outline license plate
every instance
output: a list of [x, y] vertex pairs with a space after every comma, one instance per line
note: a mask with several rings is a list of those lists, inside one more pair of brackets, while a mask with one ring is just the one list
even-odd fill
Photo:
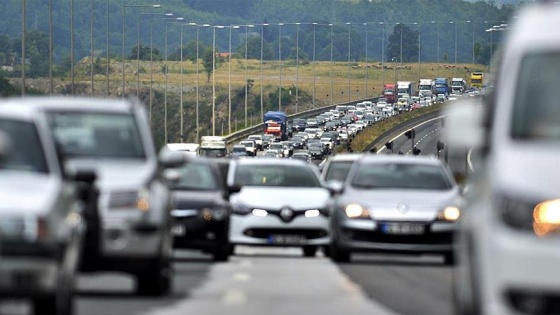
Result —
[[184, 225], [178, 224], [176, 224], [172, 226], [171, 230], [171, 234], [174, 236], [184, 236], [186, 233], [186, 228]]
[[425, 224], [407, 223], [387, 223], [382, 225], [382, 232], [386, 234], [390, 234], [411, 235], [417, 235], [424, 234], [425, 230]]
[[304, 244], [307, 238], [303, 235], [270, 235], [267, 241], [271, 244], [276, 244], [295, 245]]

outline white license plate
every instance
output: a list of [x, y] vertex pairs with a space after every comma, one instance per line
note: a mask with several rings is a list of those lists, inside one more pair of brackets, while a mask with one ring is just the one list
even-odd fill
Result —
[[267, 241], [271, 244], [290, 245], [295, 245], [304, 244], [306, 241], [306, 237], [303, 235], [270, 235]]
[[180, 224], [176, 224], [172, 226], [171, 230], [171, 234], [174, 236], [184, 236], [186, 233], [186, 228], [184, 225]]
[[382, 232], [386, 234], [390, 234], [411, 235], [417, 235], [424, 234], [425, 230], [425, 224], [407, 223], [387, 223], [382, 225]]

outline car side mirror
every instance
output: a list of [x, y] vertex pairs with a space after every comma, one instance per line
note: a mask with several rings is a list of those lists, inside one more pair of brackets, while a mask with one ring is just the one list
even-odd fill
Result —
[[163, 175], [163, 176], [167, 182], [173, 184], [177, 184], [181, 178], [180, 173], [177, 169], [173, 169], [172, 168], [164, 170]]
[[182, 166], [186, 161], [187, 163], [188, 157], [182, 152], [178, 151], [174, 151], [164, 147], [160, 152], [158, 158], [160, 165], [164, 168], [177, 168]]
[[334, 181], [329, 181], [327, 184], [327, 188], [329, 191], [331, 196], [333, 196], [341, 194], [344, 192], [344, 185], [343, 183], [339, 181], [333, 180]]
[[227, 190], [228, 196], [232, 194], [239, 193], [241, 191], [242, 187], [243, 186], [237, 185], [231, 185], [233, 186], [228, 186]]

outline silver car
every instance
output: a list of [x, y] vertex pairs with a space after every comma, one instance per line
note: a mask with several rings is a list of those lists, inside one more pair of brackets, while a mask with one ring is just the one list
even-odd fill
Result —
[[158, 159], [154, 147], [146, 114], [141, 105], [130, 100], [114, 100], [83, 98], [29, 98], [20, 103], [31, 108], [42, 116], [54, 136], [60, 154], [68, 168], [92, 167], [97, 174], [96, 186], [99, 191], [97, 221], [93, 224], [89, 224], [81, 270], [85, 272], [92, 271], [119, 271], [129, 273], [136, 277], [138, 295], [159, 295], [167, 293], [171, 287], [173, 277], [171, 259], [172, 255], [171, 214], [173, 207], [171, 193], [162, 175], [162, 168], [180, 166], [185, 161], [182, 153], [172, 150]]
[[427, 157], [396, 155], [384, 156], [368, 154], [356, 161], [342, 186], [332, 188], [338, 192], [334, 201], [332, 224], [333, 238], [330, 249], [331, 258], [338, 262], [350, 261], [352, 252], [438, 253], [444, 255], [446, 263], [453, 263], [452, 246], [452, 233], [460, 213], [456, 207], [448, 207], [459, 197], [459, 189], [450, 171], [439, 160]]
[[327, 210], [330, 194], [319, 176], [317, 169], [304, 161], [289, 159], [257, 159], [232, 161], [228, 178], [228, 186], [241, 188], [240, 192], [232, 195], [230, 200], [233, 210], [230, 221], [230, 241], [234, 244], [274, 246], [288, 246], [303, 247], [304, 255], [310, 257], [315, 255], [318, 247], [329, 244], [330, 239], [329, 226], [329, 214]]
[[[57, 156], [54, 142], [48, 131], [46, 123], [28, 108], [20, 106], [16, 100], [15, 104], [0, 104], [0, 299], [11, 298], [30, 298], [34, 312], [38, 314], [73, 314], [75, 273], [78, 267], [86, 227], [83, 216], [87, 199], [80, 200], [81, 192], [91, 191], [92, 183], [95, 178], [92, 172], [70, 173], [64, 170]], [[82, 180], [87, 181], [85, 185], [77, 182]]]

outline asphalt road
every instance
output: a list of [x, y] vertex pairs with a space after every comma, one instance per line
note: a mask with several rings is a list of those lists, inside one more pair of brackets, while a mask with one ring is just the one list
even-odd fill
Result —
[[[96, 274], [79, 276], [78, 285], [77, 314], [134, 314], [165, 315], [186, 314], [207, 315], [318, 314], [326, 315], [355, 314], [451, 314], [451, 267], [444, 266], [442, 257], [435, 255], [415, 256], [354, 254], [351, 263], [336, 265], [320, 253], [314, 258], [304, 258], [299, 248], [266, 248], [238, 247], [234, 256], [226, 263], [212, 263], [211, 257], [191, 251], [177, 251], [174, 258], [175, 282], [172, 294], [162, 298], [138, 297], [134, 295], [134, 281], [132, 277], [121, 274]], [[441, 134], [441, 122], [436, 120], [416, 128], [415, 144], [421, 151], [421, 155], [436, 154], [436, 144]], [[0, 306], [0, 314], [28, 314], [29, 308], [25, 301], [11, 301]], [[412, 146], [410, 140], [403, 136], [395, 140], [395, 150], [402, 150], [406, 155]], [[454, 161], [460, 165], [465, 161]]]

